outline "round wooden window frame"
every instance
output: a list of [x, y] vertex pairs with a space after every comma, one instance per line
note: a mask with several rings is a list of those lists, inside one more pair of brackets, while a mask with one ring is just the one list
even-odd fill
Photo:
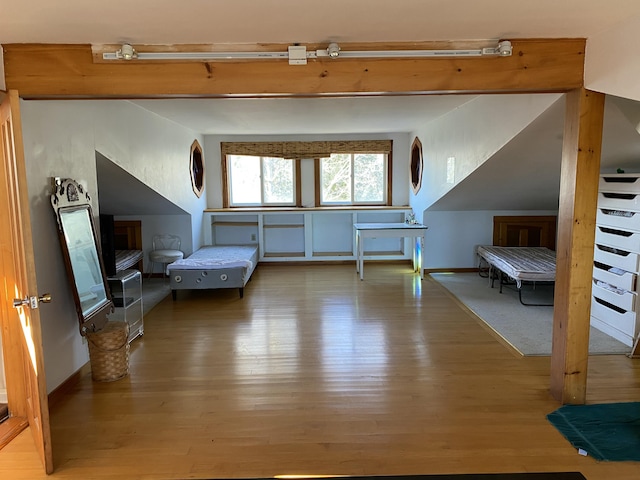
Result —
[[423, 165], [422, 144], [418, 137], [415, 137], [411, 147], [410, 176], [412, 189], [414, 194], [417, 194], [421, 188], [422, 181]]
[[197, 140], [194, 140], [191, 146], [190, 153], [190, 174], [192, 187], [195, 194], [200, 199], [204, 189], [204, 161], [202, 148]]

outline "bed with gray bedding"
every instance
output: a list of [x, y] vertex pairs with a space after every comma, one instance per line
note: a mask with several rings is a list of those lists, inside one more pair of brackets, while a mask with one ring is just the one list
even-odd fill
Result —
[[239, 289], [240, 298], [243, 298], [244, 287], [249, 280], [258, 262], [258, 245], [239, 245], [237, 246], [203, 246], [188, 257], [169, 264], [168, 269], [173, 300], [177, 299], [177, 290], [206, 289], [235, 288]]

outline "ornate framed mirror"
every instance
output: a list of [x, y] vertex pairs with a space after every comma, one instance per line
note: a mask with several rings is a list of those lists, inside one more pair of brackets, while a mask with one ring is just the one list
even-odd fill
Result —
[[81, 335], [102, 329], [107, 320], [107, 315], [113, 311], [113, 305], [97, 238], [89, 196], [82, 186], [73, 180], [56, 178], [52, 182], [54, 191], [51, 195], [51, 203], [56, 216], [61, 247], [79, 321]]
[[422, 145], [417, 136], [413, 142], [411, 149], [410, 174], [412, 190], [414, 194], [418, 193], [421, 187], [423, 166]]

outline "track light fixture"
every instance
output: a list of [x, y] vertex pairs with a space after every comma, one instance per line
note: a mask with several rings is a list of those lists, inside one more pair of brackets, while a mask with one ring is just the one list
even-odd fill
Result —
[[511, 42], [507, 40], [504, 40], [500, 42], [499, 41], [497, 51], [498, 49], [498, 54], [501, 56], [511, 56], [512, 54], [512, 47]]
[[291, 65], [305, 65], [309, 59], [329, 58], [333, 59], [344, 58], [426, 58], [503, 57], [512, 56], [512, 46], [510, 41], [502, 40], [494, 47], [488, 47], [475, 49], [403, 50], [366, 50], [356, 51], [342, 50], [337, 43], [331, 42], [326, 49], [320, 49], [313, 51], [307, 51], [305, 46], [289, 46], [287, 51], [273, 52], [246, 52], [241, 51], [221, 52], [214, 51], [196, 52], [177, 51], [165, 52], [156, 51], [144, 52], [138, 52], [131, 44], [123, 44], [120, 49], [115, 52], [102, 51], [102, 59], [106, 61], [113, 60], [129, 60], [198, 61], [238, 60], [277, 59], [288, 59]]
[[138, 55], [135, 49], [129, 44], [123, 44], [121, 48], [116, 52], [116, 57], [119, 59], [128, 60], [137, 59]]
[[340, 48], [338, 44], [336, 43], [330, 43], [327, 49], [327, 53], [329, 57], [333, 58], [337, 58], [340, 54]]

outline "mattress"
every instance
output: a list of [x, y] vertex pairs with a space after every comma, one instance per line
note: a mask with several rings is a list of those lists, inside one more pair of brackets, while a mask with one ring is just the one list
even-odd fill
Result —
[[211, 270], [236, 267], [245, 268], [250, 272], [253, 268], [253, 264], [252, 259], [258, 247], [254, 245], [252, 246], [204, 246], [199, 249], [188, 257], [174, 262], [167, 266], [167, 271], [178, 270]]
[[129, 268], [136, 265], [139, 261], [143, 259], [143, 250], [116, 250], [115, 253], [116, 268], [116, 272], [120, 272]]
[[176, 290], [238, 288], [242, 299], [244, 287], [249, 280], [257, 264], [259, 258], [257, 245], [243, 246], [206, 246], [202, 247], [187, 258], [179, 260], [168, 265], [169, 276], [173, 299], [176, 300]]
[[477, 254], [489, 263], [490, 266], [498, 269], [513, 279], [516, 283], [519, 289], [523, 281], [555, 281], [556, 265], [556, 253], [545, 247], [510, 247], [488, 246], [478, 246], [477, 250]]

